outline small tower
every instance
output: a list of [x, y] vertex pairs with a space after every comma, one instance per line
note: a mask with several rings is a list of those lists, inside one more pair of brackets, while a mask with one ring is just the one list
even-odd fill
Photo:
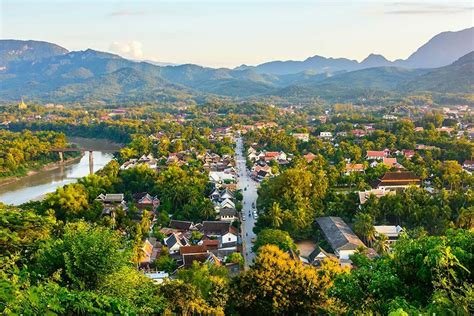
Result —
[[18, 107], [20, 110], [27, 109], [27, 105], [23, 100], [23, 98], [21, 98], [21, 101], [18, 105]]

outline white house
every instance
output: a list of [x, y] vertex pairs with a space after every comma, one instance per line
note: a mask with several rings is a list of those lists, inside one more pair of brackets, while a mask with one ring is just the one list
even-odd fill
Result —
[[388, 241], [391, 243], [395, 242], [399, 237], [401, 233], [402, 231], [403, 233], [403, 228], [397, 225], [398, 226], [390, 225], [383, 225], [379, 226], [374, 226], [375, 232], [376, 232], [376, 236], [382, 235], [382, 234], [387, 236], [388, 237]]
[[316, 221], [320, 227], [323, 233], [325, 238], [330, 245], [334, 251], [335, 255], [341, 260], [348, 260], [350, 255], [355, 254], [357, 247], [362, 247], [366, 248], [363, 242], [358, 238], [344, 221], [339, 217], [320, 217], [316, 219]]
[[322, 138], [332, 138], [332, 133], [330, 132], [320, 132], [319, 137]]

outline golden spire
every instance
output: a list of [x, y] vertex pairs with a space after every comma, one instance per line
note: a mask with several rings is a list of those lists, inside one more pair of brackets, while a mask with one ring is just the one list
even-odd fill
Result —
[[21, 109], [25, 109], [27, 108], [27, 104], [23, 101], [23, 98], [21, 98], [21, 102], [18, 104], [18, 108]]

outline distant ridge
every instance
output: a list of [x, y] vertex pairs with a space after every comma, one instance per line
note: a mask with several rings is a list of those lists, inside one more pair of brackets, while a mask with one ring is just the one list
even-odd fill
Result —
[[291, 74], [309, 70], [320, 72], [342, 71], [340, 70], [350, 71], [367, 68], [386, 66], [393, 66], [409, 68], [434, 68], [448, 65], [467, 53], [474, 50], [474, 27], [454, 32], [443, 32], [433, 37], [405, 60], [389, 61], [382, 55], [371, 54], [359, 64], [357, 61], [344, 58], [328, 58], [316, 55], [303, 61], [273, 61], [254, 66], [242, 65], [236, 69], [253, 69], [257, 72], [262, 73], [267, 73], [280, 75], [285, 74]]
[[66, 54], [70, 51], [58, 45], [42, 41], [26, 40], [13, 40], [9, 39], [7, 40], [0, 40], [0, 67], [5, 67], [12, 62], [20, 62], [27, 61], [34, 62], [42, 59]]

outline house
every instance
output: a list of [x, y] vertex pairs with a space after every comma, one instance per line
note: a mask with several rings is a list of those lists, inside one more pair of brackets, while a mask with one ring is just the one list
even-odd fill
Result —
[[220, 202], [218, 206], [220, 209], [229, 208], [235, 209], [235, 203], [230, 199], [228, 198]]
[[350, 132], [356, 137], [363, 137], [367, 135], [366, 131], [362, 129], [354, 129]]
[[227, 221], [203, 221], [202, 226], [201, 232], [207, 237], [216, 238], [219, 242], [219, 251], [224, 254], [228, 253], [229, 254], [237, 250], [237, 229], [231, 225], [231, 223]]
[[385, 157], [382, 159], [382, 163], [387, 166], [387, 167], [391, 169], [392, 168], [403, 169], [404, 167], [400, 164], [398, 163], [396, 158], [389, 158]]
[[401, 170], [393, 172], [386, 172], [383, 177], [378, 180], [375, 184], [375, 188], [382, 189], [404, 189], [410, 186], [420, 186], [422, 180], [411, 171], [399, 171]]
[[169, 278], [169, 274], [163, 271], [159, 271], [157, 272], [153, 272], [145, 273], [144, 275], [149, 278], [156, 284], [161, 284], [163, 283], [165, 279]]
[[159, 248], [159, 244], [156, 239], [157, 238], [149, 238], [144, 241], [144, 243], [142, 249], [141, 256], [139, 262], [140, 266], [148, 266], [153, 262], [156, 260], [158, 254]]
[[311, 163], [317, 156], [314, 154], [310, 152], [310, 153], [307, 154], [303, 156], [307, 163]]
[[359, 201], [362, 206], [372, 194], [374, 197], [379, 198], [383, 196], [396, 193], [395, 191], [387, 190], [384, 188], [382, 189], [375, 189], [363, 191], [358, 192], [359, 197]]
[[103, 210], [102, 215], [106, 215], [115, 216], [115, 211], [120, 208], [127, 212], [128, 208], [127, 203], [124, 199], [124, 194], [120, 193], [118, 194], [100, 194], [96, 199], [96, 201], [100, 201], [103, 205], [104, 209]]
[[385, 115], [384, 114], [383, 119], [388, 120], [397, 120], [398, 118], [397, 116], [393, 115]]
[[310, 254], [307, 259], [308, 260], [308, 264], [319, 267], [324, 259], [335, 258], [337, 257], [333, 254], [327, 252], [319, 246], [316, 246], [315, 248]]
[[178, 231], [184, 232], [192, 230], [194, 226], [193, 224], [194, 223], [189, 221], [171, 220], [168, 226], [173, 229], [177, 230]]
[[330, 132], [320, 132], [319, 137], [322, 138], [332, 138], [332, 133]]
[[358, 247], [366, 247], [362, 241], [358, 238], [344, 221], [339, 217], [320, 217], [316, 219], [316, 220], [323, 233], [326, 240], [330, 245], [334, 251], [335, 254], [339, 259], [348, 260], [350, 255], [354, 254]]
[[191, 267], [194, 262], [207, 263], [215, 265], [221, 265], [221, 263], [219, 259], [211, 252], [206, 252], [202, 253], [198, 253], [184, 254], [182, 257], [183, 263], [183, 267]]
[[415, 127], [414, 131], [417, 132], [423, 132], [424, 130], [424, 128], [422, 127]]
[[383, 158], [388, 156], [387, 152], [385, 151], [367, 151], [366, 160], [382, 160]]
[[184, 237], [177, 233], [172, 233], [172, 234], [164, 239], [164, 243], [168, 249], [168, 250], [171, 255], [174, 254], [178, 253], [181, 247], [189, 245], [189, 241]]
[[363, 164], [346, 164], [345, 169], [345, 175], [349, 175], [354, 172], [357, 173], [361, 173], [365, 172], [365, 168]]
[[219, 212], [219, 219], [222, 221], [228, 221], [232, 222], [238, 220], [238, 216], [237, 212], [235, 208], [221, 208]]
[[298, 140], [304, 142], [308, 142], [309, 140], [309, 133], [293, 133], [292, 136]]
[[141, 192], [143, 193], [136, 193], [132, 196], [135, 202], [136, 207], [141, 211], [145, 210], [156, 211], [160, 204], [160, 200], [155, 196], [152, 196], [146, 192]]
[[410, 159], [414, 156], [415, 152], [416, 151], [412, 150], [404, 149], [403, 151], [402, 149], [402, 153], [406, 158]]
[[439, 132], [445, 132], [449, 134], [451, 134], [454, 130], [455, 129], [451, 127], [447, 127], [443, 126], [444, 127], [437, 128], [435, 129]]
[[224, 172], [211, 171], [210, 173], [209, 171], [209, 181], [217, 184], [221, 184], [227, 182], [235, 182], [235, 176], [232, 174]]
[[474, 160], [468, 160], [464, 161], [463, 165], [463, 169], [467, 170], [468, 171], [474, 171]]
[[384, 225], [380, 226], [374, 226], [375, 232], [376, 232], [376, 236], [385, 235], [388, 237], [389, 244], [395, 242], [403, 231], [403, 228], [397, 225], [398, 226], [388, 225]]

